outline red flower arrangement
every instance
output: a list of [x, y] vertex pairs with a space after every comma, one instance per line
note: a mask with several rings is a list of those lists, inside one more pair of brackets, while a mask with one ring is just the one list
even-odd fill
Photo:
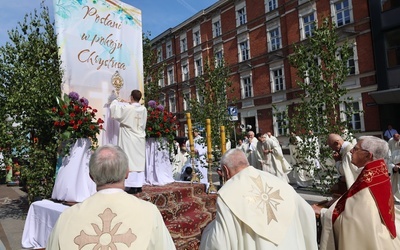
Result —
[[91, 107], [87, 99], [83, 97], [80, 98], [78, 93], [74, 92], [70, 92], [68, 95], [64, 94], [63, 98], [57, 98], [58, 107], [52, 107], [51, 113], [54, 123], [54, 128], [57, 129], [57, 137], [60, 142], [66, 142], [64, 153], [68, 154], [70, 148], [77, 139], [82, 138], [90, 138], [92, 142], [92, 149], [96, 148], [98, 142], [97, 135], [103, 127], [104, 121], [100, 118], [96, 119], [97, 110]]
[[161, 138], [165, 138], [171, 144], [176, 136], [176, 132], [178, 128], [177, 118], [174, 114], [170, 112], [165, 110], [163, 106], [157, 103], [153, 100], [148, 101], [148, 113], [146, 127], [146, 137]]

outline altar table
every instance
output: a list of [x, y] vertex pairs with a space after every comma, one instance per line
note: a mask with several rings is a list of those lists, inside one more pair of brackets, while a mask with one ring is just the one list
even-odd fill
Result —
[[69, 207], [60, 203], [56, 203], [49, 200], [40, 200], [32, 203], [29, 208], [24, 227], [22, 238], [22, 247], [32, 249], [41, 249], [46, 247], [48, 239], [55, 224], [57, 220], [60, 215], [65, 209]]

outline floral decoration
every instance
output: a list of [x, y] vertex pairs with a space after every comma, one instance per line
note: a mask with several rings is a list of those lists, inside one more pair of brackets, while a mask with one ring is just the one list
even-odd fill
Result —
[[177, 120], [176, 116], [172, 113], [168, 111], [166, 111], [162, 105], [153, 100], [149, 100], [147, 109], [148, 113], [146, 127], [146, 137], [160, 138], [165, 138], [171, 144], [176, 136], [176, 132], [178, 128]]
[[68, 154], [71, 147], [78, 138], [90, 138], [92, 142], [92, 149], [96, 149], [98, 141], [97, 136], [103, 128], [104, 121], [100, 118], [96, 119], [97, 110], [89, 106], [89, 102], [85, 97], [80, 97], [78, 93], [74, 92], [70, 92], [68, 95], [64, 93], [63, 98], [57, 98], [58, 107], [52, 107], [51, 113], [54, 123], [54, 127], [57, 131], [57, 136], [64, 149], [62, 153]]

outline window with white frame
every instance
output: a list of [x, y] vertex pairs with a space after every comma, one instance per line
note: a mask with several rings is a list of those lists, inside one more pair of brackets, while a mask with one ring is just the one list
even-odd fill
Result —
[[190, 90], [188, 89], [186, 90], [184, 90], [183, 93], [183, 108], [185, 111], [190, 109]]
[[312, 12], [312, 13], [302, 16], [301, 21], [302, 22], [300, 22], [302, 26], [301, 29], [301, 37], [302, 39], [306, 39], [308, 37], [312, 36], [313, 32], [315, 28], [315, 12]]
[[221, 36], [222, 34], [221, 23], [219, 15], [218, 17], [212, 19], [213, 38]]
[[164, 87], [165, 86], [164, 83], [165, 85], [164, 80], [164, 75], [162, 74], [159, 79], [158, 81], [158, 85], [161, 87]]
[[200, 45], [201, 43], [200, 28], [199, 26], [193, 29], [193, 45], [194, 47]]
[[215, 57], [215, 65], [217, 66], [221, 66], [223, 62], [223, 54], [222, 50], [217, 50], [219, 51], [216, 51], [214, 55]]
[[273, 115], [274, 125], [274, 131], [276, 136], [283, 136], [287, 134], [287, 127], [286, 114], [286, 110], [282, 110], [282, 108], [279, 109], [282, 111], [274, 111], [274, 117]]
[[170, 65], [167, 69], [167, 77], [168, 83], [166, 84], [170, 85], [174, 83], [174, 78], [173, 67], [171, 66]]
[[278, 5], [278, 0], [265, 0], [266, 12], [269, 12], [274, 10], [277, 9]]
[[352, 130], [365, 131], [363, 116], [362, 101], [361, 94], [356, 94], [352, 96], [351, 97], [350, 95], [351, 99], [347, 104], [347, 105], [342, 104], [340, 105], [342, 121], [346, 121], [348, 128], [351, 128]]
[[167, 44], [166, 42], [166, 57], [168, 58], [172, 57], [173, 53], [171, 41], [170, 40]]
[[204, 96], [201, 94], [199, 89], [196, 89], [196, 98], [199, 103], [204, 104], [205, 102]]
[[[356, 44], [355, 41], [352, 45], [351, 43], [349, 49], [351, 50], [350, 53], [349, 57], [347, 61], [347, 66], [349, 71], [349, 75], [354, 75], [359, 73], [358, 70], [358, 60], [357, 55]], [[338, 54], [338, 58], [341, 59], [342, 59], [341, 53], [339, 50]]]
[[195, 59], [195, 76], [197, 77], [201, 75], [202, 75], [202, 58], [200, 57], [196, 58]]
[[281, 40], [280, 27], [278, 26], [273, 28], [269, 30], [268, 29], [269, 47], [269, 51], [274, 51], [281, 48]]
[[237, 26], [239, 26], [243, 25], [247, 23], [246, 9], [247, 8], [243, 7], [238, 10], [237, 11]]
[[180, 41], [180, 52], [182, 53], [186, 51], [187, 51], [187, 42], [186, 35], [182, 35], [184, 36], [181, 36]]
[[171, 92], [173, 91], [169, 92], [168, 99], [169, 97], [169, 111], [173, 113], [177, 112], [176, 111], [176, 99], [175, 92]]
[[160, 46], [158, 47], [157, 48], [157, 63], [161, 62], [163, 59], [162, 52], [163, 54], [162, 47]]
[[352, 10], [352, 4], [351, 0], [341, 0], [337, 1], [332, 2], [332, 11], [334, 15], [333, 17], [337, 27], [341, 27], [342, 26], [350, 23], [353, 21]]
[[284, 70], [283, 65], [279, 65], [281, 66], [277, 66], [270, 69], [270, 73], [271, 81], [272, 85], [271, 88], [273, 92], [277, 92], [285, 89], [285, 85]]
[[189, 68], [187, 63], [186, 63], [182, 65], [182, 81], [186, 81], [189, 80]]
[[242, 99], [253, 97], [253, 88], [252, 84], [251, 75], [246, 75], [241, 78], [242, 92]]
[[246, 40], [239, 43], [240, 59], [239, 61], [242, 62], [250, 59], [250, 53], [249, 44], [248, 40]]

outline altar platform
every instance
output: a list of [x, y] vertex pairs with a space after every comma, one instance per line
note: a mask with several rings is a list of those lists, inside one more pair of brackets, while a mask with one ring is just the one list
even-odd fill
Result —
[[[161, 186], [143, 186], [143, 192], [135, 194], [136, 197], [151, 202], [157, 206], [161, 213], [167, 227], [172, 237], [177, 249], [198, 249], [202, 231], [211, 220], [214, 219], [216, 211], [216, 202], [217, 194], [207, 194], [205, 184], [182, 182], [174, 182]], [[42, 249], [46, 247], [47, 239], [58, 217], [68, 206], [48, 200], [42, 200], [31, 204], [26, 220], [22, 240], [22, 247], [32, 249]]]

